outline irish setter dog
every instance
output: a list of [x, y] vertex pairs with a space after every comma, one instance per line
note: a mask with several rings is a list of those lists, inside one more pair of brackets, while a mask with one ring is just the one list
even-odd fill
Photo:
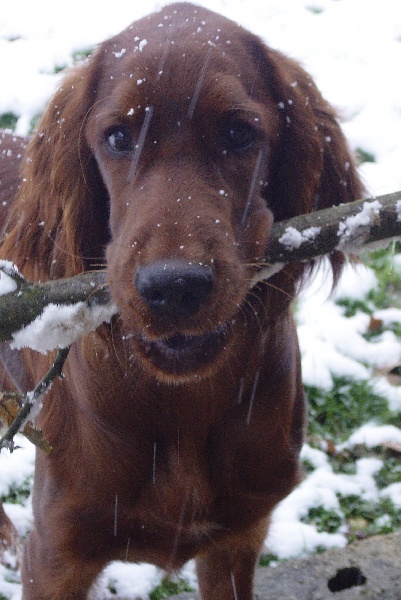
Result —
[[[74, 344], [65, 367], [65, 378], [55, 382], [36, 422], [54, 449], [48, 456], [38, 450], [33, 494], [34, 528], [25, 544], [22, 573], [24, 600], [84, 600], [101, 569], [113, 559], [151, 562], [171, 572], [195, 556], [202, 600], [252, 600], [254, 569], [267, 531], [271, 511], [300, 481], [299, 453], [303, 439], [305, 407], [298, 346], [291, 305], [307, 266], [299, 263], [283, 269], [266, 282], [249, 285], [265, 254], [273, 221], [360, 198], [363, 189], [334, 112], [301, 66], [229, 20], [193, 4], [177, 3], [142, 19], [100, 46], [86, 62], [72, 69], [53, 97], [27, 149], [20, 190], [7, 217], [1, 255], [14, 261], [29, 280], [68, 277], [90, 269], [106, 268], [111, 294], [120, 311], [117, 318]], [[26, 385], [33, 386], [45, 371], [52, 358], [25, 351]], [[341, 268], [341, 255], [331, 257], [335, 273]]]

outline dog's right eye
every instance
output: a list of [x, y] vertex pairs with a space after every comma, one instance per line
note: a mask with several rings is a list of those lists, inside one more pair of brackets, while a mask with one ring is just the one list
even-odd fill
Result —
[[105, 141], [107, 149], [114, 155], [126, 155], [132, 151], [133, 147], [133, 143], [131, 134], [128, 129], [120, 126], [107, 130], [105, 137]]
[[257, 133], [251, 124], [246, 121], [242, 121], [238, 119], [231, 119], [223, 124], [221, 132], [222, 139], [222, 143], [226, 151], [228, 151], [241, 154], [253, 149], [258, 138]]

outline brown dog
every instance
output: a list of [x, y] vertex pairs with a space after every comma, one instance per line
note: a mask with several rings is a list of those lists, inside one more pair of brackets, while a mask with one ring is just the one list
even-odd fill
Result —
[[[9, 133], [0, 131], [0, 229], [2, 238], [7, 225], [7, 215], [18, 191], [20, 182], [19, 167], [26, 148], [24, 140]], [[24, 388], [25, 367], [14, 360], [10, 365], [10, 359], [16, 357], [9, 351], [8, 346], [0, 344], [0, 366], [3, 362], [6, 367], [9, 379], [6, 381], [3, 374], [0, 389], [5, 390], [17, 387], [22, 391], [21, 387], [18, 382], [21, 381]], [[6, 514], [0, 500], [0, 564], [5, 560], [5, 553], [18, 554], [18, 539], [17, 532]], [[0, 420], [0, 434], [2, 424]]]
[[[299, 452], [302, 443], [305, 413], [297, 338], [290, 305], [306, 267], [300, 263], [249, 289], [250, 282], [266, 250], [273, 221], [358, 198], [363, 191], [334, 113], [301, 67], [229, 20], [191, 4], [175, 4], [137, 22], [100, 46], [86, 63], [73, 69], [53, 98], [28, 149], [23, 168], [24, 182], [13, 207], [1, 255], [15, 261], [26, 277], [35, 280], [69, 276], [106, 265], [111, 293], [119, 309], [119, 318], [73, 345], [65, 370], [65, 379], [55, 383], [37, 422], [54, 449], [48, 457], [38, 452], [34, 488], [34, 528], [26, 544], [23, 570], [24, 600], [83, 600], [100, 570], [112, 559], [146, 560], [171, 571], [195, 555], [203, 600], [251, 600], [255, 565], [266, 534], [271, 509], [300, 481]], [[41, 376], [50, 360], [26, 353], [27, 375], [30, 385]], [[342, 264], [338, 254], [331, 260], [336, 273]]]

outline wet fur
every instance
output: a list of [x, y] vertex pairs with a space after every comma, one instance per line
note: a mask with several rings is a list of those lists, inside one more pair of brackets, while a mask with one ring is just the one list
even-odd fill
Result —
[[[195, 556], [202, 600], [252, 600], [254, 568], [266, 534], [270, 512], [300, 481], [299, 451], [302, 446], [305, 410], [298, 346], [291, 305], [307, 267], [296, 263], [249, 291], [249, 283], [264, 255], [273, 221], [359, 198], [363, 190], [335, 114], [302, 67], [225, 18], [189, 4], [176, 4], [141, 20], [105, 43], [83, 64], [71, 70], [52, 99], [28, 147], [22, 167], [24, 182], [7, 217], [1, 255], [15, 261], [26, 277], [32, 280], [71, 276], [85, 270], [106, 267], [111, 293], [119, 309], [119, 317], [73, 345], [65, 370], [65, 378], [55, 383], [37, 421], [54, 449], [49, 457], [37, 452], [33, 501], [35, 525], [26, 543], [23, 576], [23, 600], [83, 600], [101, 569], [111, 560], [148, 561], [172, 571]], [[164, 261], [169, 265], [196, 265], [212, 274], [212, 289], [192, 314], [158, 314], [143, 298], [137, 282], [140, 270]], [[51, 359], [25, 352], [26, 386], [38, 381]], [[134, 141], [126, 155], [110, 152], [110, 133], [121, 127]], [[342, 256], [331, 257], [335, 275], [341, 270]]]

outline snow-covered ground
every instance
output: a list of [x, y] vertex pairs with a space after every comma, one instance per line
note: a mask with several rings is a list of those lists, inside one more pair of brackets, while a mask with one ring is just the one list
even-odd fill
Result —
[[[315, 79], [323, 93], [340, 111], [344, 119], [344, 129], [352, 146], [374, 156], [375, 161], [362, 163], [360, 170], [371, 195], [401, 190], [401, 0], [259, 0], [201, 0], [197, 3], [227, 15], [261, 36], [271, 45], [299, 59]], [[117, 5], [95, 0], [71, 0], [64, 6], [49, 0], [2, 0], [0, 10], [0, 114], [12, 112], [18, 115], [17, 132], [25, 135], [32, 118], [39, 113], [59, 81], [60, 75], [53, 75], [55, 69], [72, 63], [72, 53], [86, 49], [123, 28], [132, 21], [164, 4], [155, 0], [143, 3], [132, 0], [119, 0]], [[305, 383], [326, 389], [330, 388], [333, 376], [347, 376], [362, 380], [401, 364], [401, 342], [390, 330], [372, 344], [363, 335], [369, 327], [369, 316], [360, 312], [348, 319], [333, 299], [327, 300], [329, 287], [320, 273], [314, 283], [302, 295], [297, 307], [297, 313]], [[334, 533], [319, 532], [314, 525], [301, 522], [311, 506], [323, 506], [329, 510], [338, 509], [338, 493], [352, 493], [370, 500], [389, 495], [396, 506], [401, 507], [401, 481], [379, 491], [373, 477], [382, 465], [378, 458], [363, 458], [357, 464], [356, 475], [334, 473], [324, 451], [306, 445], [303, 451], [305, 459], [315, 467], [298, 489], [277, 508], [267, 543], [269, 551], [283, 558], [313, 551], [318, 547], [343, 546], [346, 542], [345, 530]], [[119, 595], [128, 598], [146, 597], [163, 575], [153, 566], [113, 563], [103, 575], [95, 599], [115, 597], [107, 589], [107, 582], [113, 579]], [[6, 494], [12, 484], [19, 486], [32, 472], [34, 451], [26, 440], [20, 439], [23, 449], [10, 454], [3, 450], [0, 455], [0, 495]], [[369, 446], [392, 442], [401, 446], [401, 429], [367, 423], [346, 442], [350, 447], [363, 443]], [[363, 298], [376, 283], [375, 274], [368, 269], [360, 268], [357, 272], [347, 269], [335, 297]], [[377, 376], [373, 383], [388, 400], [392, 411], [401, 411], [401, 388], [392, 386], [384, 376]], [[7, 504], [6, 509], [21, 533], [26, 533], [30, 525], [31, 516], [29, 503], [25, 506]], [[0, 565], [0, 596], [14, 600], [20, 599], [20, 585], [10, 580], [10, 572]], [[401, 322], [400, 311], [388, 309], [374, 315], [386, 324]], [[193, 581], [193, 570], [190, 564], [184, 574]], [[393, 268], [401, 268], [396, 256]]]

